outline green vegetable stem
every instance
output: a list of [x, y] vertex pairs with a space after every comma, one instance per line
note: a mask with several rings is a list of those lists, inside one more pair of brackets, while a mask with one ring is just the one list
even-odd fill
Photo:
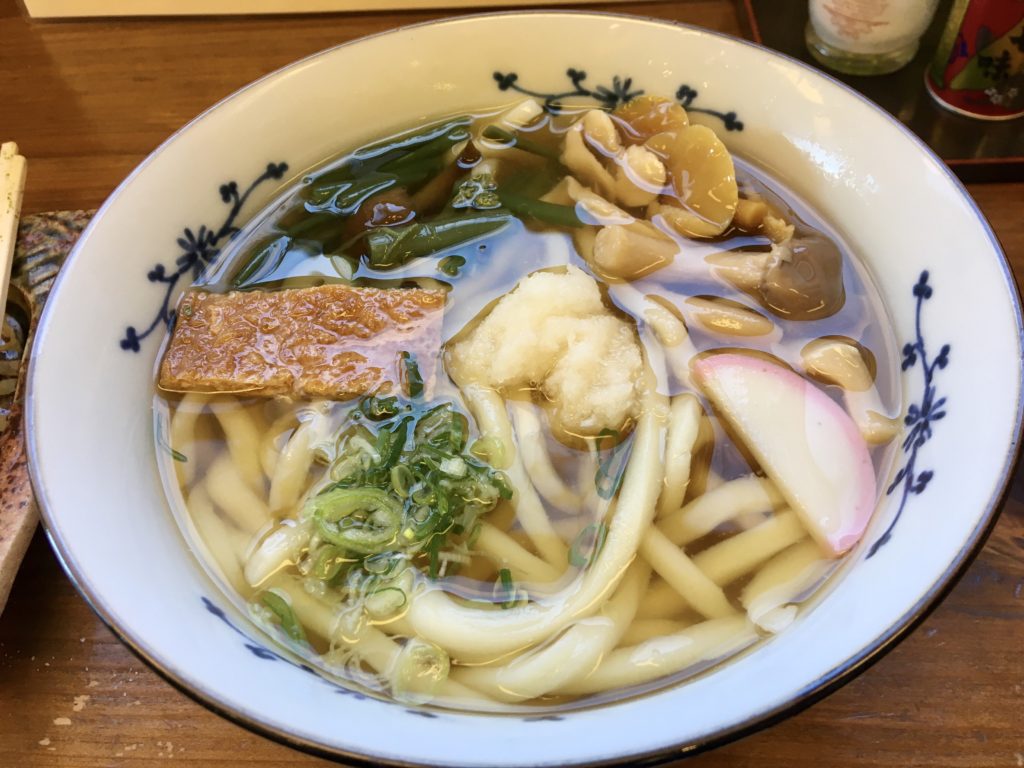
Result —
[[404, 264], [415, 258], [429, 256], [454, 247], [460, 246], [484, 236], [493, 234], [505, 227], [511, 220], [509, 213], [498, 210], [490, 213], [482, 213], [439, 219], [429, 222], [418, 222], [398, 227], [382, 227], [371, 230], [367, 237], [369, 266], [379, 269], [390, 269]]
[[559, 160], [559, 150], [553, 146], [549, 146], [533, 140], [519, 132], [514, 133], [506, 130], [496, 125], [490, 125], [482, 132], [484, 138], [514, 146], [522, 150], [549, 160]]
[[[440, 137], [444, 137], [470, 125], [472, 119], [468, 116], [461, 116], [436, 123], [416, 132], [401, 135], [393, 139], [358, 149], [343, 163], [339, 166], [316, 175], [310, 181], [310, 189], [315, 190], [320, 187], [357, 178], [370, 172], [391, 165], [392, 171], [397, 161], [410, 155], [418, 149], [430, 144]], [[434, 145], [437, 156], [462, 138], [446, 145]]]
[[498, 195], [505, 208], [520, 218], [532, 218], [542, 222], [561, 227], [579, 227], [583, 225], [577, 214], [574, 206], [570, 206], [551, 203], [532, 198], [504, 189], [499, 188]]
[[403, 386], [407, 394], [411, 398], [416, 398], [423, 394], [424, 386], [423, 379], [414, 355], [407, 351], [400, 352], [401, 371], [401, 375]]

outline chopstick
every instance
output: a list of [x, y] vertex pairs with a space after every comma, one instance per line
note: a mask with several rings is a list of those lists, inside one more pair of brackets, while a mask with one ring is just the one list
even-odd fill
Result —
[[26, 159], [18, 153], [18, 145], [13, 142], [7, 142], [0, 145], [0, 319], [5, 311], [9, 280], [13, 261], [18, 221], [20, 213], [27, 168]]

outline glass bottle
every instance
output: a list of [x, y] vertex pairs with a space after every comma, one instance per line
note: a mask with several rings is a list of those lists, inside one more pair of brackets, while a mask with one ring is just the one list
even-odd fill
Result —
[[934, 14], [938, 0], [809, 0], [810, 19], [806, 29], [806, 41], [810, 52], [815, 59], [828, 68], [848, 74], [863, 75], [887, 74], [905, 66], [916, 54], [921, 36], [927, 28]]

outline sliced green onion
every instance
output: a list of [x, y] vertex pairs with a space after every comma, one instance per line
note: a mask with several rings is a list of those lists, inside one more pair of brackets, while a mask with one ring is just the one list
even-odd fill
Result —
[[475, 546], [476, 542], [479, 537], [482, 530], [482, 526], [478, 520], [474, 520], [472, 526], [465, 539], [466, 546], [471, 548]]
[[466, 433], [468, 423], [465, 416], [454, 409], [452, 403], [443, 403], [426, 412], [418, 421], [415, 430], [415, 436], [418, 441], [426, 443], [433, 447], [454, 453], [462, 451], [465, 447]]
[[569, 564], [579, 568], [584, 568], [590, 565], [597, 557], [602, 549], [607, 536], [608, 529], [604, 522], [599, 522], [587, 526], [576, 536], [568, 554]]
[[274, 591], [264, 591], [261, 596], [261, 603], [266, 607], [276, 616], [281, 627], [290, 638], [296, 642], [306, 642], [306, 636], [301, 625], [288, 602]]
[[468, 423], [465, 416], [451, 409], [451, 419], [450, 417], [448, 434], [449, 448], [453, 451], [463, 452], [466, 444]]
[[[595, 478], [595, 487], [600, 497], [604, 499], [611, 499], [617, 492], [621, 484], [625, 469], [632, 447], [632, 441], [627, 439], [614, 445], [605, 458], [601, 460]], [[602, 440], [609, 438], [614, 442], [618, 440], [619, 434], [618, 430], [604, 429], [599, 434], [596, 442], [599, 446]]]
[[493, 436], [488, 436], [476, 439], [469, 450], [472, 455], [495, 466], [505, 466], [507, 457], [503, 441]]
[[408, 424], [412, 417], [404, 417], [392, 430], [382, 427], [378, 432], [377, 436], [376, 449], [379, 456], [379, 464], [381, 468], [389, 470], [398, 460], [406, 444], [408, 432]]
[[337, 273], [343, 280], [350, 281], [353, 279], [356, 267], [353, 265], [353, 261], [349, 258], [339, 255], [333, 255], [329, 257], [332, 265]]
[[433, 508], [426, 505], [420, 505], [413, 508], [409, 515], [409, 523], [403, 532], [403, 537], [407, 543], [413, 543], [417, 544], [427, 540], [433, 533], [437, 525], [439, 517]]
[[405, 643], [398, 655], [392, 668], [391, 679], [392, 693], [397, 699], [414, 703], [424, 703], [430, 700], [448, 677], [450, 670], [450, 659], [447, 653], [437, 645], [418, 638], [412, 638]]
[[386, 491], [373, 487], [351, 488], [334, 487], [308, 501], [319, 534], [322, 538], [348, 551], [359, 554], [378, 554], [395, 542], [402, 520], [402, 507]]
[[339, 547], [331, 545], [326, 545], [319, 548], [316, 553], [311, 572], [314, 577], [323, 581], [332, 581], [347, 565], [351, 565], [354, 561]]
[[[429, 558], [429, 563], [428, 572], [431, 579], [438, 579], [440, 572], [440, 565], [439, 550], [443, 543], [443, 536], [433, 535], [427, 543], [427, 550]], [[439, 515], [434, 519], [440, 519]]]
[[[413, 567], [422, 568], [433, 579], [441, 578], [450, 565], [469, 563], [468, 544], [480, 532], [479, 518], [492, 510], [501, 498], [511, 498], [512, 490], [505, 475], [465, 453], [469, 420], [451, 402], [439, 404], [423, 412], [395, 397], [366, 398], [349, 413], [350, 419], [334, 439], [337, 456], [329, 470], [336, 483], [306, 503], [301, 518], [311, 522], [319, 540], [302, 566], [303, 572], [345, 592], [348, 600], [382, 593], [368, 608], [381, 616], [398, 609], [411, 592]], [[406, 597], [382, 591], [397, 587]], [[404, 572], [409, 582], [393, 583]], [[521, 590], [510, 599], [523, 599]], [[416, 363], [409, 354], [406, 362]]]
[[408, 498], [412, 486], [415, 482], [415, 478], [411, 470], [405, 465], [399, 464], [392, 467], [390, 473], [390, 478], [391, 486], [394, 491], [400, 498], [404, 499]]
[[438, 269], [444, 274], [453, 277], [457, 276], [460, 270], [466, 263], [466, 259], [458, 255], [453, 255], [443, 258], [438, 264]]
[[418, 397], [423, 394], [424, 385], [422, 377], [414, 355], [404, 350], [400, 355], [402, 364], [402, 371], [405, 388], [410, 398]]
[[391, 618], [400, 612], [405, 606], [408, 600], [406, 593], [400, 587], [390, 586], [377, 589], [365, 598], [364, 607], [367, 613], [374, 618], [379, 619]]
[[156, 434], [158, 445], [170, 455], [172, 459], [178, 462], [185, 463], [189, 460], [184, 454], [172, 447], [166, 439], [164, 432], [163, 424], [162, 420], [157, 420], [156, 427]]
[[461, 478], [465, 477], [468, 471], [468, 467], [465, 461], [460, 457], [455, 456], [442, 460], [438, 469], [443, 473], [454, 478]]
[[363, 413], [366, 417], [374, 421], [382, 421], [396, 416], [400, 411], [397, 397], [393, 396], [389, 397], [378, 397], [370, 396], [363, 398], [359, 405], [359, 411]]
[[499, 596], [500, 599], [499, 604], [502, 609], [509, 609], [515, 606], [517, 602], [517, 591], [510, 570], [506, 568], [502, 568], [499, 572], [499, 583], [500, 587]]
[[507, 500], [511, 500], [514, 494], [512, 485], [505, 473], [501, 471], [494, 471], [491, 476], [498, 490], [500, 498]]
[[363, 567], [368, 573], [380, 576], [389, 576], [403, 560], [401, 557], [389, 552], [364, 558]]
[[330, 470], [330, 476], [333, 481], [340, 482], [352, 477], [366, 468], [366, 463], [364, 460], [364, 454], [348, 454], [335, 461]]

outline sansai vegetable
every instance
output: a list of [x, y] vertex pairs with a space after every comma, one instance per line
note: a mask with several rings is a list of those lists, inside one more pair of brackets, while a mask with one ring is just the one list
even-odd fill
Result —
[[416, 223], [395, 227], [383, 227], [372, 229], [366, 238], [368, 254], [367, 259], [369, 266], [378, 269], [388, 269], [400, 266], [415, 258], [431, 255], [447, 249], [459, 246], [503, 229], [513, 219], [509, 213], [499, 210], [489, 212], [464, 214], [428, 222]]
[[[446, 256], [444, 252], [499, 233], [515, 218], [533, 220], [566, 228], [582, 226], [573, 207], [546, 202], [539, 199], [557, 180], [545, 167], [498, 180], [491, 171], [467, 171], [481, 158], [471, 136], [471, 117], [461, 116], [431, 125], [421, 131], [357, 150], [338, 166], [307, 179], [302, 202], [281, 216], [277, 224], [279, 234], [259, 242], [242, 260], [231, 287], [244, 289], [259, 286], [284, 273], [291, 262], [321, 253], [348, 260], [337, 277], [349, 281], [360, 259], [373, 270], [393, 270], [419, 257]], [[558, 150], [493, 125], [484, 130], [483, 138], [510, 144], [547, 159], [556, 159]], [[405, 214], [396, 221], [371, 223], [373, 209], [383, 200]], [[438, 264], [444, 274], [455, 277], [465, 262], [462, 256], [449, 255]]]
[[484, 138], [514, 146], [522, 150], [550, 160], [559, 160], [559, 149], [555, 146], [549, 146], [533, 140], [521, 132], [514, 132], [508, 131], [496, 125], [490, 125], [483, 132]]
[[429, 168], [438, 166], [438, 161], [448, 150], [469, 138], [468, 127], [472, 121], [469, 117], [463, 116], [432, 125], [419, 132], [400, 136], [393, 140], [360, 149], [341, 165], [314, 178], [304, 196], [315, 205], [340, 209], [373, 187], [376, 192], [393, 185], [406, 185], [418, 179], [429, 177]]
[[503, 189], [498, 194], [501, 203], [511, 212], [521, 218], [532, 218], [542, 222], [562, 227], [581, 227], [583, 223], [576, 213], [575, 207], [546, 202]]

